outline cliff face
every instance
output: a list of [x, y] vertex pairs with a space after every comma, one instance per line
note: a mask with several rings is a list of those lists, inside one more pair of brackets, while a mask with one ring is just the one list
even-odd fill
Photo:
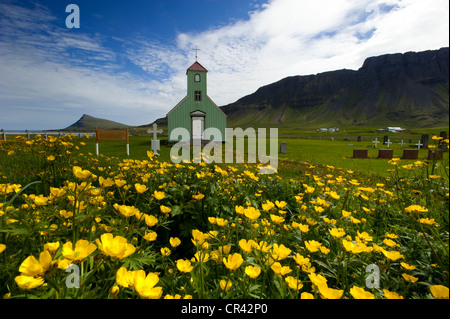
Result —
[[423, 127], [448, 124], [449, 116], [449, 48], [443, 48], [439, 50], [398, 54], [391, 54], [368, 58], [359, 70], [341, 70], [322, 73], [315, 75], [289, 77], [272, 84], [260, 88], [256, 92], [222, 108], [228, 115], [228, 126], [249, 126], [264, 125], [310, 127], [321, 125], [362, 125], [373, 126], [400, 125], [414, 127]]

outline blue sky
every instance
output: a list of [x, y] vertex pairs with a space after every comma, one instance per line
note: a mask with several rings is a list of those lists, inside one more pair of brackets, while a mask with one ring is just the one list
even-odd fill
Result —
[[[162, 0], [158, 1], [128, 0], [1, 0], [0, 5], [0, 129], [56, 129], [66, 127], [85, 114], [108, 119], [131, 125], [149, 124], [163, 116], [186, 95], [186, 70], [195, 60], [194, 46], [199, 46], [198, 60], [208, 71], [208, 94], [219, 106], [231, 103], [265, 85], [293, 75], [305, 75], [340, 69], [358, 69], [367, 57], [390, 53], [429, 50], [449, 46], [449, 5], [447, 0]], [[73, 3], [80, 7], [80, 29], [66, 28], [66, 6]]]

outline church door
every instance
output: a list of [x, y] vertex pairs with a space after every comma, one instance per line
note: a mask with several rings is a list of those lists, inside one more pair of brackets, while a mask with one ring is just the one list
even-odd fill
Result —
[[195, 140], [199, 140], [203, 139], [204, 135], [204, 123], [205, 117], [199, 117], [193, 116], [192, 119], [192, 139]]

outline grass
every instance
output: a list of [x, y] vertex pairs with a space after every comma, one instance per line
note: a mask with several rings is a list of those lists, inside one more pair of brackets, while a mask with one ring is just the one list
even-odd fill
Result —
[[[374, 148], [371, 142], [363, 138], [363, 142], [322, 139], [279, 139], [277, 150], [281, 142], [287, 142], [287, 154], [278, 154], [280, 162], [280, 174], [286, 174], [291, 175], [291, 169], [287, 170], [283, 169], [283, 165], [284, 161], [292, 162], [296, 163], [303, 162], [314, 164], [329, 165], [346, 170], [351, 170], [369, 175], [377, 175], [385, 177], [389, 175], [387, 170], [392, 168], [387, 159], [378, 159], [378, 150], [386, 148], [382, 143], [378, 144], [378, 149]], [[134, 136], [130, 138], [130, 158], [141, 160], [147, 158], [147, 150], [151, 150], [151, 144], [149, 136]], [[108, 141], [103, 141], [99, 143], [100, 154], [121, 159], [127, 158], [125, 144], [124, 142]], [[165, 144], [166, 140], [161, 140], [160, 161], [170, 161], [170, 154], [171, 146]], [[353, 159], [353, 149], [368, 149], [368, 159]], [[95, 141], [91, 138], [81, 151], [95, 154]], [[402, 157], [403, 151], [398, 143], [395, 143], [389, 147], [394, 150], [394, 157]], [[427, 160], [428, 150], [420, 150], [418, 160]], [[416, 148], [416, 146], [407, 144], [402, 148]], [[404, 164], [411, 164], [415, 160], [404, 160]], [[449, 159], [448, 152], [444, 154], [444, 161]], [[269, 150], [269, 141], [267, 144], [267, 150]], [[246, 139], [245, 146], [249, 142]], [[398, 141], [398, 139], [393, 139], [394, 142]]]

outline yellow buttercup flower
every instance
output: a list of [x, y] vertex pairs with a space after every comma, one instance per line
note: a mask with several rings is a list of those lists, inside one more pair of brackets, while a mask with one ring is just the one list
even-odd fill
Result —
[[326, 192], [324, 193], [335, 199], [340, 199], [340, 196], [334, 191], [328, 191], [330, 192]]
[[305, 246], [311, 253], [316, 252], [318, 251], [321, 245], [322, 244], [314, 240], [309, 240], [311, 241], [305, 241]]
[[414, 213], [412, 212], [421, 213], [426, 212], [429, 210], [419, 205], [412, 205], [405, 208], [405, 210], [406, 213]]
[[328, 287], [326, 278], [319, 274], [311, 273], [312, 274], [308, 274], [308, 276], [313, 284], [318, 288], [322, 298], [325, 299], [339, 299], [341, 298], [343, 294], [343, 290], [341, 290], [333, 289]]
[[144, 216], [144, 220], [146, 224], [148, 227], [152, 227], [158, 223], [158, 219], [154, 216], [153, 215], [149, 215], [145, 214]]
[[416, 267], [414, 266], [412, 266], [404, 262], [399, 263], [401, 264], [401, 266], [407, 270], [411, 270], [411, 271], [416, 269]]
[[255, 244], [254, 247], [258, 250], [262, 251], [263, 252], [268, 252], [272, 246], [273, 245], [269, 245], [266, 241], [260, 241], [260, 242]]
[[157, 299], [161, 298], [163, 292], [162, 287], [155, 287], [159, 280], [158, 274], [154, 273], [149, 273], [146, 277], [145, 270], [139, 270], [136, 275], [134, 282], [134, 287], [136, 291], [142, 298], [149, 299]]
[[245, 268], [245, 272], [250, 278], [254, 279], [256, 278], [260, 275], [261, 271], [261, 268], [256, 266], [248, 266]]
[[278, 208], [282, 209], [288, 204], [284, 201], [280, 201], [276, 200], [275, 203]]
[[228, 220], [221, 218], [216, 218], [216, 224], [221, 227], [224, 227], [228, 222]]
[[239, 245], [242, 250], [248, 253], [250, 253], [252, 252], [252, 248], [256, 245], [256, 242], [252, 240], [241, 239], [239, 242]]
[[44, 284], [44, 279], [41, 277], [36, 277], [20, 275], [21, 276], [16, 276], [14, 280], [19, 287], [23, 289], [32, 289], [40, 286]]
[[285, 219], [283, 217], [271, 214], [270, 213], [270, 217], [273, 223], [274, 222], [275, 224], [279, 224], [285, 221]]
[[205, 195], [200, 193], [196, 195], [192, 195], [193, 198], [197, 200], [199, 200], [203, 199]]
[[85, 179], [94, 174], [87, 170], [83, 170], [81, 167], [77, 166], [73, 166], [73, 174], [76, 178], [81, 179]]
[[96, 239], [97, 246], [105, 255], [122, 260], [123, 259], [134, 253], [136, 248], [131, 244], [127, 243], [127, 239], [121, 236], [114, 237], [111, 233], [106, 233], [100, 236], [100, 240]]
[[404, 297], [399, 295], [395, 292], [391, 292], [385, 289], [383, 289], [384, 297], [385, 295], [386, 299], [404, 299]]
[[329, 229], [330, 234], [335, 238], [340, 238], [344, 236], [346, 234], [343, 228], [331, 228], [333, 229]]
[[242, 206], [235, 206], [235, 212], [240, 215], [244, 214], [245, 210], [246, 209]]
[[311, 187], [306, 184], [303, 184], [303, 187], [305, 187], [305, 193], [309, 193], [310, 194], [314, 192], [315, 188]]
[[109, 187], [115, 184], [113, 180], [109, 178], [109, 177], [105, 179], [101, 176], [100, 176], [98, 180], [99, 182], [100, 187]]
[[118, 211], [125, 217], [130, 217], [136, 214], [140, 213], [139, 209], [138, 209], [133, 206], [122, 205], [118, 205], [117, 203], [112, 206]]
[[342, 216], [343, 218], [348, 217], [351, 215], [351, 212], [345, 211], [346, 210], [342, 210]]
[[209, 254], [205, 252], [201, 251], [197, 251], [194, 256], [197, 261], [201, 263], [203, 263], [207, 262], [210, 258]]
[[120, 267], [116, 273], [116, 283], [120, 286], [125, 287], [123, 288], [133, 287], [135, 282], [134, 280], [136, 276], [137, 272], [135, 271], [128, 271], [124, 266]]
[[435, 224], [435, 219], [424, 218], [420, 218], [422, 219], [419, 219], [419, 222], [422, 224], [431, 225]]
[[146, 232], [144, 236], [143, 237], [145, 240], [150, 241], [155, 241], [157, 237], [157, 233], [153, 231], [150, 232]]
[[303, 223], [298, 223], [298, 227], [301, 232], [305, 233], [309, 232], [309, 225], [301, 224]]
[[414, 283], [414, 282], [418, 281], [419, 278], [409, 275], [405, 273], [402, 274], [403, 277], [406, 281]]
[[158, 200], [163, 200], [161, 199], [165, 198], [165, 193], [161, 191], [154, 191], [154, 194], [153, 192], [154, 197]]
[[340, 299], [342, 296], [344, 291], [342, 290], [335, 289], [331, 288], [330, 289], [326, 283], [318, 286], [320, 294], [321, 294], [321, 298], [326, 299]]
[[239, 268], [243, 262], [243, 260], [242, 256], [238, 253], [234, 253], [233, 255], [228, 255], [228, 258], [223, 258], [223, 262], [226, 267], [230, 270], [233, 271]]
[[308, 258], [303, 257], [301, 254], [297, 253], [293, 258], [296, 263], [300, 266], [306, 265], [310, 263], [310, 259]]
[[176, 237], [170, 237], [169, 241], [170, 245], [174, 248], [180, 245], [181, 243], [180, 239]]
[[244, 215], [251, 220], [254, 221], [261, 215], [259, 210], [258, 210], [253, 207], [249, 207], [249, 208], [244, 209]]
[[120, 188], [126, 185], [128, 183], [124, 180], [120, 179], [115, 179], [114, 182], [116, 186]]
[[177, 268], [179, 271], [187, 273], [192, 271], [193, 270], [193, 266], [192, 266], [190, 261], [188, 260], [186, 260], [180, 259], [176, 261], [176, 264]]
[[274, 274], [281, 275], [285, 275], [293, 271], [292, 270], [290, 267], [286, 266], [282, 266], [279, 262], [276, 262], [271, 265], [271, 269], [276, 273]]
[[264, 203], [262, 203], [262, 209], [266, 212], [268, 212], [275, 207], [274, 203], [268, 200]]
[[6, 249], [6, 245], [2, 244], [0, 244], [0, 253], [1, 253]]
[[285, 278], [286, 283], [288, 283], [289, 288], [292, 289], [296, 290], [300, 290], [303, 286], [302, 282], [298, 279], [295, 278], [291, 276], [289, 276]]
[[26, 258], [19, 267], [19, 271], [23, 276], [27, 276], [34, 277], [43, 275], [50, 265], [52, 259], [50, 253], [45, 249], [40, 255], [38, 260], [32, 255]]
[[283, 245], [284, 244], [279, 245], [275, 243], [272, 248], [272, 255], [271, 255], [273, 259], [279, 261], [284, 259], [288, 257], [291, 252], [291, 249], [288, 248]]
[[192, 236], [193, 238], [191, 240], [195, 246], [201, 246], [209, 237], [210, 236], [206, 233], [204, 233], [196, 229], [192, 230]]
[[314, 299], [314, 295], [310, 293], [306, 292], [302, 292], [304, 293], [301, 293], [301, 299]]
[[342, 242], [343, 245], [346, 250], [351, 253], [356, 254], [364, 252], [369, 252], [373, 251], [373, 248], [372, 247], [368, 247], [363, 243], [356, 243], [356, 244], [351, 241], [348, 241], [344, 239]]
[[147, 190], [148, 190], [147, 186], [146, 185], [142, 185], [142, 184], [137, 183], [134, 185], [136, 190], [139, 194], [143, 193]]
[[401, 246], [392, 240], [387, 238], [383, 240], [383, 242], [386, 246], [391, 247]]
[[381, 252], [390, 260], [395, 261], [399, 259], [404, 259], [404, 256], [400, 253], [397, 251], [387, 251], [383, 249], [382, 250]]
[[163, 205], [161, 205], [160, 208], [161, 213], [162, 213], [166, 214], [171, 212], [172, 209]]
[[219, 284], [221, 289], [224, 291], [228, 292], [231, 288], [232, 286], [232, 282], [228, 280], [229, 281], [225, 280], [220, 280]]
[[350, 288], [350, 294], [356, 299], [375, 299], [375, 296], [371, 293], [367, 291], [362, 288], [356, 286], [352, 286], [354, 287]]
[[435, 299], [449, 299], [449, 288], [442, 285], [434, 285], [429, 287], [432, 295]]
[[72, 242], [68, 242], [63, 245], [62, 249], [62, 253], [65, 258], [72, 261], [81, 261], [85, 259], [86, 258], [97, 249], [96, 245], [90, 243], [86, 240], [78, 240], [75, 245], [74, 249], [73, 246]]

